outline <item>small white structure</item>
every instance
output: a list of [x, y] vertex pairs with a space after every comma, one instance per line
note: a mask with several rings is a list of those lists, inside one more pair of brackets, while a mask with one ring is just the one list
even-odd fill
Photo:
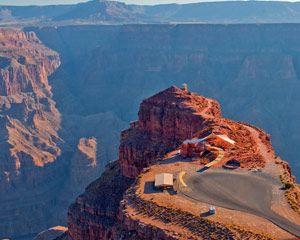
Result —
[[232, 145], [234, 145], [236, 142], [228, 137], [227, 135], [216, 135], [217, 138], [221, 139], [226, 142]]
[[185, 83], [183, 83], [182, 88], [182, 90], [186, 91], [187, 93], [188, 91], [188, 85]]
[[209, 209], [209, 214], [213, 215], [214, 214], [216, 213], [216, 208], [214, 206], [210, 206]]
[[161, 188], [166, 189], [164, 188], [169, 188], [173, 187], [173, 174], [166, 173], [162, 173], [160, 174], [156, 174], [155, 177], [155, 187], [157, 188]]
[[183, 142], [183, 144], [194, 144], [198, 143], [203, 142], [208, 138], [206, 137], [207, 138], [196, 139], [198, 138], [188, 139]]

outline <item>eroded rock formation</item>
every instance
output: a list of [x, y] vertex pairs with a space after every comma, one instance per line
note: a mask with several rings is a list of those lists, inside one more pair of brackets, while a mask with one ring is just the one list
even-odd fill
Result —
[[[137, 229], [140, 233], [134, 233], [132, 226], [127, 228], [118, 223], [118, 217], [120, 205], [123, 195], [133, 181], [144, 168], [153, 164], [161, 157], [169, 151], [179, 146], [182, 141], [190, 137], [202, 128], [205, 121], [209, 119], [218, 118], [221, 116], [220, 106], [217, 102], [175, 87], [171, 87], [166, 90], [143, 101], [140, 107], [138, 121], [130, 123], [130, 128], [121, 133], [121, 141], [119, 149], [119, 160], [107, 166], [106, 170], [100, 179], [88, 186], [84, 194], [78, 197], [76, 201], [69, 209], [68, 217], [69, 239], [116, 239], [121, 236], [127, 239], [136, 239], [142, 235], [143, 229]], [[130, 223], [123, 219], [125, 225]], [[157, 229], [152, 232], [158, 234]]]
[[[185, 139], [195, 137], [203, 137], [213, 133], [218, 134], [225, 134], [235, 141], [235, 145], [222, 146], [217, 143], [207, 143], [226, 149], [221, 160], [215, 167], [221, 166], [229, 159], [238, 159], [242, 168], [247, 169], [265, 168], [268, 163], [275, 167], [282, 161], [275, 157], [268, 135], [261, 130], [248, 124], [231, 121], [222, 117], [220, 106], [216, 101], [205, 98], [176, 87], [171, 87], [143, 101], [140, 106], [138, 121], [132, 122], [129, 129], [122, 132], [118, 160], [108, 165], [103, 175], [97, 180], [88, 186], [84, 194], [80, 195], [70, 207], [68, 214], [68, 240], [122, 239], [205, 239], [208, 235], [210, 239], [245, 239], [245, 237], [252, 239], [273, 239], [269, 236], [259, 232], [254, 228], [249, 228], [244, 229], [235, 225], [216, 222], [199, 217], [198, 213], [192, 214], [181, 209], [187, 202], [172, 208], [176, 202], [168, 204], [153, 200], [153, 195], [147, 198], [145, 193], [149, 178], [145, 177], [155, 167], [166, 169], [168, 163], [164, 163], [166, 156], [180, 145]], [[176, 157], [172, 156], [169, 160], [173, 167], [181, 169], [176, 161]], [[300, 194], [299, 187], [295, 183], [296, 195]], [[281, 172], [286, 171], [279, 167]]]
[[91, 138], [81, 138], [77, 146], [77, 150], [72, 158], [70, 168], [70, 183], [68, 183], [69, 189], [73, 189], [76, 194], [80, 188], [82, 191], [86, 186], [86, 184], [91, 182], [99, 176], [99, 169], [97, 157], [97, 151], [98, 147], [97, 144], [97, 140], [93, 137]]
[[[48, 80], [49, 76], [55, 72], [60, 65], [60, 57], [56, 52], [44, 46], [33, 32], [25, 32], [15, 29], [0, 29], [0, 149], [0, 237], [6, 237], [30, 239], [42, 230], [59, 224], [65, 226], [67, 208], [73, 198], [83, 191], [87, 184], [100, 175], [108, 159], [112, 159], [117, 148], [118, 132], [122, 126], [122, 122], [114, 118], [113, 114], [106, 113], [83, 117], [62, 115], [57, 106], [53, 96], [52, 87]], [[102, 136], [109, 132], [110, 136], [102, 141]]]
[[[41, 211], [44, 207], [41, 201], [47, 206], [53, 199], [41, 196], [49, 189], [46, 185], [54, 187], [53, 184], [61, 178], [62, 163], [56, 163], [57, 158], [62, 154], [61, 145], [63, 141], [59, 135], [61, 117], [52, 98], [51, 87], [48, 82], [48, 76], [54, 72], [61, 63], [58, 54], [42, 45], [33, 32], [25, 33], [21, 31], [12, 29], [0, 29], [0, 59], [1, 63], [0, 84], [0, 116], [1, 134], [0, 189], [1, 216], [0, 227], [1, 236], [14, 236], [29, 233], [36, 227], [40, 217], [46, 217], [48, 213]], [[31, 201], [36, 197], [38, 201]]]
[[[140, 102], [159, 91], [173, 85], [180, 85], [186, 82], [194, 92], [217, 99], [222, 103], [223, 115], [229, 118], [248, 122], [262, 128], [271, 134], [273, 144], [278, 154], [288, 160], [296, 176], [300, 176], [299, 154], [298, 147], [300, 132], [298, 126], [300, 119], [299, 97], [300, 85], [299, 77], [300, 69], [299, 59], [300, 25], [292, 24], [207, 25], [203, 24], [149, 25], [140, 25], [94, 26], [81, 26], [47, 27], [33, 29], [43, 41], [48, 46], [60, 53], [62, 61], [62, 66], [55, 74], [52, 84], [55, 100], [62, 106], [63, 113], [74, 114], [94, 115], [100, 112], [111, 112], [119, 119], [126, 122], [136, 118]], [[88, 133], [82, 136], [93, 136]]]
[[[7, 126], [0, 129], [7, 132], [2, 135], [2, 141], [11, 146], [7, 148], [7, 155], [11, 155], [13, 159], [13, 163], [7, 165], [8, 169], [3, 169], [10, 175], [14, 175], [14, 171], [18, 171], [22, 166], [21, 160], [30, 165], [30, 161], [33, 165], [41, 167], [48, 163], [53, 162], [60, 153], [60, 149], [58, 145], [61, 140], [57, 132], [60, 127], [60, 115], [55, 106], [55, 102], [51, 98], [51, 88], [48, 82], [48, 76], [59, 66], [60, 62], [58, 54], [43, 46], [33, 32], [26, 33], [20, 31], [0, 29], [1, 55], [1, 68], [0, 83], [1, 105], [1, 126]], [[19, 156], [24, 153], [24, 157]], [[30, 160], [26, 160], [26, 156]]]
[[155, 161], [159, 156], [163, 156], [166, 152], [175, 148], [185, 140], [192, 137], [194, 133], [200, 130], [206, 118], [220, 117], [220, 106], [216, 101], [209, 99], [187, 92], [175, 87], [171, 87], [165, 91], [145, 100], [141, 104], [139, 112], [139, 120], [132, 123], [130, 128], [122, 132], [119, 157], [122, 171], [125, 176], [130, 177], [136, 177], [142, 169]]

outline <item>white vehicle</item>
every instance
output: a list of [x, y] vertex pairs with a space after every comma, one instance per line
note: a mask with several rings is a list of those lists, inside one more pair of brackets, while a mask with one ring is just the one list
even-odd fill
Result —
[[210, 206], [209, 209], [209, 213], [212, 215], [216, 213], [216, 208], [214, 206]]

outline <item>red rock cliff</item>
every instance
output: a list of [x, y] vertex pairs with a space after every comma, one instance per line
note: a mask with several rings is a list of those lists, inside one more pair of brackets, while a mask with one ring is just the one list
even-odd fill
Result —
[[[49, 77], [60, 65], [60, 57], [56, 52], [43, 45], [33, 32], [25, 32], [15, 29], [0, 29], [0, 166], [0, 238], [6, 237], [17, 238], [32, 238], [36, 233], [53, 226], [66, 224], [66, 212], [71, 200], [81, 192], [87, 184], [96, 179], [102, 171], [107, 160], [111, 158], [117, 148], [115, 144], [118, 140], [119, 131], [115, 130], [122, 128], [123, 122], [115, 118], [113, 114], [101, 113], [90, 116], [62, 115], [56, 106]], [[60, 93], [65, 94], [67, 89], [58, 89]], [[62, 100], [59, 105], [64, 105]], [[101, 137], [108, 134], [107, 138]]]
[[51, 96], [51, 88], [49, 85], [47, 77], [60, 65], [60, 62], [58, 54], [42, 45], [41, 43], [33, 32], [24, 33], [24, 32], [11, 29], [1, 29], [0, 34], [1, 56], [0, 60], [1, 64], [0, 89], [0, 93], [2, 96], [6, 96], [29, 92], [32, 92], [39, 97]]
[[22, 162], [21, 154], [28, 156], [35, 166], [41, 166], [53, 161], [60, 154], [60, 150], [57, 145], [60, 140], [57, 132], [60, 127], [60, 115], [55, 106], [55, 102], [51, 98], [51, 88], [48, 83], [48, 76], [59, 66], [60, 62], [58, 54], [43, 46], [33, 32], [25, 33], [17, 30], [5, 29], [1, 29], [0, 32], [1, 55], [0, 60], [1, 65], [0, 86], [1, 114], [2, 112], [1, 124], [7, 126], [5, 127], [7, 134], [3, 136], [7, 146], [8, 155], [14, 159], [14, 164], [10, 164], [13, 169], [4, 169], [8, 172], [20, 170]]
[[[58, 54], [42, 45], [33, 32], [25, 33], [19, 30], [11, 29], [0, 29], [0, 65], [1, 69], [0, 76], [0, 127], [1, 131], [0, 138], [0, 191], [1, 215], [7, 216], [5, 220], [0, 220], [0, 233], [9, 236], [15, 236], [33, 231], [39, 223], [38, 219], [42, 214], [39, 204], [34, 206], [33, 196], [39, 199], [38, 194], [47, 191], [46, 182], [51, 186], [55, 178], [59, 176], [61, 164], [55, 164], [48, 168], [61, 154], [61, 146], [63, 142], [59, 135], [60, 125], [60, 115], [52, 98], [51, 88], [48, 82], [48, 77], [61, 64]], [[27, 204], [27, 208], [23, 207], [21, 211], [19, 206]], [[44, 201], [48, 201], [47, 194], [44, 194]], [[31, 222], [29, 229], [26, 225], [27, 221]], [[14, 201], [14, 205], [9, 204]]]
[[[78, 197], [75, 203], [70, 206], [68, 216], [69, 240], [116, 239], [121, 237], [124, 239], [141, 239], [137, 236], [143, 235], [142, 231], [149, 231], [145, 236], [158, 233], [158, 229], [144, 228], [138, 224], [139, 229], [135, 230], [131, 226], [127, 226], [128, 222], [122, 218], [118, 218], [120, 203], [125, 192], [142, 169], [154, 163], [157, 159], [168, 151], [176, 147], [184, 140], [191, 137], [202, 128], [205, 121], [221, 117], [221, 112], [219, 104], [216, 101], [202, 97], [176, 87], [171, 87], [141, 102], [139, 113], [139, 121], [131, 123], [130, 128], [122, 132], [121, 139], [119, 157], [119, 161], [113, 163], [108, 166], [104, 174], [97, 180], [88, 186], [84, 194]], [[161, 239], [173, 239], [172, 237], [168, 238], [166, 234], [162, 232], [157, 235], [166, 236]]]
[[[209, 219], [199, 217], [199, 212], [192, 214], [179, 208], [186, 202], [180, 198], [179, 204], [171, 203], [170, 195], [166, 194], [166, 201], [160, 201], [163, 197], [160, 193], [156, 194], [146, 193], [148, 180], [152, 181], [155, 167], [162, 169], [168, 168], [168, 163], [163, 161], [156, 165], [156, 161], [160, 160], [167, 153], [177, 148], [181, 142], [188, 138], [207, 136], [211, 133], [224, 134], [235, 140], [235, 145], [226, 145], [221, 141], [211, 142], [207, 139], [208, 144], [221, 144], [219, 147], [224, 147], [224, 153], [220, 160], [225, 162], [229, 159], [239, 159], [241, 167], [246, 169], [263, 168], [267, 163], [282, 164], [280, 160], [276, 158], [267, 134], [261, 130], [248, 124], [231, 121], [222, 117], [220, 107], [216, 101], [202, 97], [176, 87], [171, 87], [143, 101], [140, 106], [138, 121], [130, 123], [130, 128], [122, 132], [120, 145], [119, 160], [108, 165], [103, 175], [97, 180], [88, 186], [83, 194], [79, 196], [69, 208], [68, 215], [68, 240], [125, 239], [129, 240], [142, 239], [220, 239], [245, 239], [245, 238], [270, 240], [271, 238], [265, 234], [257, 233], [255, 228], [246, 230], [231, 224], [222, 223]], [[169, 160], [173, 167], [181, 169], [182, 164], [200, 164], [192, 161], [188, 162], [180, 161], [174, 162], [175, 153]], [[293, 182], [294, 189], [290, 199], [295, 202], [300, 192], [298, 186]], [[287, 177], [286, 183], [291, 180], [290, 173], [285, 170]], [[218, 145], [213, 148], [218, 150]], [[177, 199], [174, 195], [173, 202]]]
[[[143, 101], [140, 106], [138, 121], [130, 123], [130, 128], [122, 132], [120, 145], [119, 160], [108, 165], [103, 175], [97, 180], [88, 186], [83, 194], [79, 196], [69, 209], [68, 214], [68, 240], [126, 239], [130, 240], [141, 239], [224, 239], [229, 237], [233, 239], [243, 239], [250, 236], [254, 239], [272, 239], [262, 234], [257, 234], [251, 230], [245, 230], [206, 219], [175, 208], [169, 208], [151, 200], [153, 196], [146, 200], [145, 195], [146, 184], [150, 178], [144, 181], [145, 186], [138, 190], [139, 184], [144, 176], [148, 174], [156, 167], [164, 168], [164, 164], [153, 165], [170, 150], [174, 150], [183, 141], [188, 138], [205, 136], [209, 133], [225, 134], [235, 141], [235, 145], [225, 145], [226, 155], [224, 161], [234, 158], [240, 159], [241, 168], [264, 168], [265, 164], [276, 159], [268, 136], [261, 130], [248, 124], [236, 122], [222, 118], [219, 104], [213, 100], [202, 97], [176, 87], [171, 87]], [[184, 231], [178, 230], [179, 226], [184, 227]], [[224, 144], [218, 141], [210, 144]], [[185, 230], [191, 231], [189, 234]]]
[[146, 167], [168, 151], [176, 147], [186, 139], [193, 137], [194, 134], [202, 128], [202, 124], [208, 119], [221, 117], [221, 112], [219, 104], [215, 101], [189, 92], [173, 86], [164, 91], [157, 94], [143, 101], [140, 106], [139, 114], [139, 120], [131, 124], [130, 128], [122, 132], [119, 156], [120, 163], [123, 175], [127, 177], [136, 177], [143, 168]]

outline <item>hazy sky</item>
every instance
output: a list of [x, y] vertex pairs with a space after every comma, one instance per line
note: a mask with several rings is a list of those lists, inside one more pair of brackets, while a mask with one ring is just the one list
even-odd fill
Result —
[[[75, 3], [88, 1], [86, 0], [0, 0], [0, 5], [40, 5], [59, 4], [70, 4]], [[191, 1], [183, 0], [120, 0], [127, 3], [144, 4], [151, 4], [166, 3], [175, 2], [179, 3], [190, 2], [198, 2], [202, 0], [189, 0]]]
[[[88, 0], [0, 0], [0, 5], [40, 5], [59, 4], [69, 4], [87, 1]], [[212, 0], [122, 0], [122, 1], [127, 3], [144, 4], [153, 4], [172, 3], [184, 3], [193, 2], [210, 1], [214, 1]]]

